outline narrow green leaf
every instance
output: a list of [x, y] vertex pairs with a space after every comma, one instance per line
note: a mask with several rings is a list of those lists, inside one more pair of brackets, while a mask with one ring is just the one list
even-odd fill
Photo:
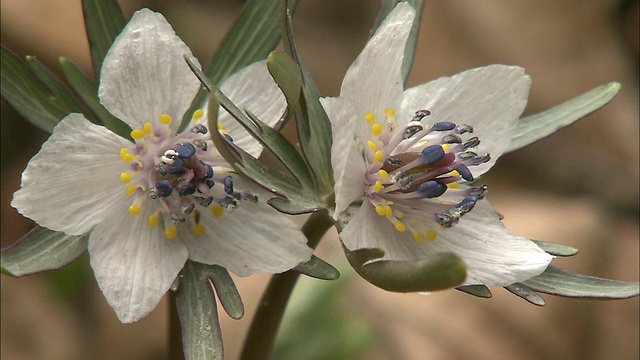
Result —
[[117, 1], [113, 0], [82, 0], [82, 5], [86, 31], [90, 47], [91, 55], [93, 66], [96, 76], [100, 74], [103, 60], [117, 35], [120, 33], [126, 24], [126, 22]]
[[71, 86], [82, 99], [89, 108], [105, 126], [115, 133], [126, 139], [133, 140], [130, 134], [132, 130], [131, 127], [119, 119], [110, 114], [102, 105], [97, 95], [98, 90], [94, 82], [76, 65], [69, 59], [62, 57], [58, 60], [65, 77]]
[[267, 203], [280, 212], [291, 215], [298, 215], [310, 213], [317, 211], [325, 206], [322, 202], [315, 199], [314, 194], [310, 194], [307, 198], [299, 196], [295, 196], [290, 192], [286, 198], [277, 197], [268, 200]]
[[63, 82], [58, 79], [48, 68], [34, 57], [32, 56], [26, 56], [26, 63], [39, 80], [42, 81], [49, 90], [54, 98], [56, 98], [60, 105], [76, 113], [87, 113], [77, 99]]
[[275, 126], [275, 130], [280, 130], [288, 120], [295, 112], [299, 105], [301, 93], [302, 81], [299, 67], [295, 61], [288, 54], [278, 51], [273, 51], [268, 57], [266, 62], [269, 72], [284, 95], [288, 105], [288, 112], [282, 121]]
[[60, 99], [53, 94], [29, 69], [18, 57], [10, 52], [6, 47], [2, 46], [1, 52], [0, 81], [0, 94], [23, 118], [44, 131], [51, 133], [53, 129], [64, 117], [73, 112], [79, 110], [76, 108], [71, 108], [60, 102]]
[[317, 257], [314, 254], [308, 262], [305, 262], [292, 269], [294, 270], [311, 277], [326, 280], [335, 280], [339, 278], [340, 274], [338, 270], [328, 263]]
[[457, 286], [464, 282], [466, 275], [466, 266], [461, 258], [452, 253], [438, 254], [419, 261], [391, 261], [385, 260], [371, 261], [382, 257], [384, 253], [382, 249], [362, 249], [351, 251], [343, 247], [348, 260], [359, 275], [372, 284], [387, 291], [398, 292], [419, 292], [441, 290]]
[[[416, 11], [416, 16], [406, 45], [403, 63], [401, 67], [401, 72], [405, 83], [411, 70], [414, 60], [422, 14], [425, 3], [425, 0], [409, 0], [407, 1]], [[382, 0], [378, 14], [371, 32], [371, 36], [381, 23], [396, 6], [396, 5], [405, 0]]]
[[223, 359], [223, 348], [222, 337], [217, 310], [217, 306], [212, 286], [207, 277], [207, 266], [193, 261], [187, 261], [182, 273], [182, 280], [176, 296], [176, 303], [182, 330], [182, 341], [186, 359]]
[[504, 287], [508, 291], [518, 296], [532, 304], [539, 306], [545, 306], [545, 301], [543, 298], [530, 288], [520, 283], [515, 283], [508, 286]]
[[520, 119], [518, 124], [514, 131], [509, 148], [506, 152], [510, 152], [521, 148], [548, 136], [562, 128], [567, 126], [575, 122], [597, 110], [610, 102], [617, 95], [621, 88], [620, 83], [613, 82], [601, 86], [557, 106], [537, 114]]
[[543, 250], [548, 253], [555, 256], [561, 256], [566, 257], [575, 255], [580, 251], [573, 247], [567, 245], [552, 243], [543, 241], [531, 240]]
[[522, 283], [535, 291], [556, 295], [568, 297], [593, 298], [626, 298], [638, 296], [640, 292], [640, 283], [631, 281], [621, 281], [606, 279], [578, 274], [554, 266], [550, 266], [541, 274]]
[[82, 255], [87, 249], [88, 236], [74, 236], [37, 226], [12, 245], [6, 248], [1, 250], [1, 254], [2, 272], [17, 277], [45, 271], [58, 269], [72, 262]]
[[456, 287], [456, 290], [458, 290], [466, 293], [472, 295], [483, 298], [491, 298], [492, 294], [490, 290], [487, 286], [483, 285], [465, 285], [467, 286], [462, 286]]
[[242, 300], [235, 284], [227, 269], [216, 265], [207, 266], [207, 275], [213, 284], [221, 304], [229, 316], [235, 319], [239, 319], [243, 317], [244, 313], [244, 308]]
[[333, 174], [331, 163], [331, 153], [332, 135], [330, 122], [319, 100], [321, 96], [319, 91], [310, 74], [306, 68], [298, 51], [293, 34], [291, 13], [293, 2], [288, 0], [285, 4], [284, 14], [285, 34], [283, 38], [285, 49], [298, 65], [301, 74], [303, 95], [300, 101], [300, 108], [296, 115], [296, 122], [300, 147], [313, 176], [319, 194], [328, 194], [332, 192], [334, 187]]

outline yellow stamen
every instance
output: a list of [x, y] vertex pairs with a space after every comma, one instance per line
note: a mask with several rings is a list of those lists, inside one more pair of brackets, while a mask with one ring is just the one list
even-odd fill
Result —
[[152, 132], [153, 128], [152, 124], [149, 122], [145, 122], [143, 126], [143, 130], [146, 136]]
[[374, 155], [374, 162], [381, 162], [384, 156], [384, 152], [381, 150], [377, 150]]
[[164, 233], [165, 238], [168, 239], [172, 239], [176, 237], [178, 233], [178, 231], [176, 227], [172, 226], [165, 228]]
[[224, 212], [224, 208], [218, 204], [216, 204], [212, 206], [211, 209], [212, 214], [216, 217], [220, 217], [222, 216]]
[[426, 231], [426, 237], [429, 241], [433, 241], [435, 240], [437, 236], [437, 232], [434, 230], [430, 229]]
[[377, 205], [375, 208], [375, 209], [378, 214], [378, 215], [383, 216], [386, 214], [385, 207], [381, 205]]
[[396, 210], [396, 217], [399, 219], [401, 219], [405, 217], [405, 215], [402, 211], [398, 210]]
[[129, 196], [133, 195], [136, 191], [137, 190], [137, 186], [132, 184], [126, 190], [126, 194]]
[[172, 121], [172, 117], [168, 114], [163, 114], [159, 116], [159, 122], [165, 125], [169, 125]]
[[121, 147], [120, 153], [121, 159], [125, 162], [130, 162], [134, 160], [134, 156], [131, 154], [127, 148], [123, 147], [122, 149]]
[[128, 209], [129, 213], [134, 216], [140, 215], [141, 209], [139, 205], [134, 203], [135, 204], [130, 205]]
[[374, 185], [374, 191], [377, 193], [381, 191], [383, 187], [383, 185], [381, 181], [379, 180], [378, 179]]
[[459, 184], [454, 182], [452, 183], [447, 184], [448, 187], [453, 189], [457, 189], [459, 188]]
[[413, 232], [414, 240], [415, 238], [416, 242], [421, 243], [423, 240], [422, 234], [419, 232], [415, 230]]
[[374, 120], [375, 122], [375, 117], [373, 113], [371, 112], [367, 112], [365, 115], [365, 119], [368, 124], [373, 124]]
[[386, 205], [384, 211], [385, 209], [385, 214], [387, 218], [391, 218], [393, 214], [393, 210], [391, 206], [390, 205]]
[[388, 172], [382, 169], [381, 168], [378, 172], [378, 175], [383, 178], [385, 179], [389, 177], [389, 176]]
[[381, 134], [383, 130], [383, 126], [377, 123], [372, 125], [372, 134], [375, 136], [377, 136]]
[[441, 145], [444, 151], [447, 152], [451, 148], [449, 144], [445, 144]]
[[193, 113], [192, 118], [192, 120], [197, 120], [203, 117], [204, 113], [202, 109], [198, 109]]
[[394, 224], [394, 225], [397, 231], [402, 232], [406, 231], [407, 228], [405, 224], [400, 221], [399, 221]]
[[130, 134], [133, 139], [138, 140], [142, 139], [146, 135], [144, 131], [145, 130], [139, 129], [133, 129]]
[[367, 143], [367, 144], [371, 150], [375, 152], [376, 151], [378, 150], [377, 146], [373, 141], [369, 140]]
[[150, 216], [149, 215], [148, 221], [148, 225], [153, 228], [157, 226], [158, 224], [158, 217], [157, 213], [155, 213]]
[[390, 108], [385, 108], [385, 113], [387, 117], [391, 118], [395, 118], [396, 115], [394, 109]]
[[194, 224], [193, 227], [193, 232], [197, 235], [204, 235], [206, 231], [206, 228], [201, 224]]
[[129, 183], [130, 182], [132, 178], [132, 174], [131, 174], [127, 172], [123, 172], [120, 174], [120, 178], [121, 182], [125, 183]]

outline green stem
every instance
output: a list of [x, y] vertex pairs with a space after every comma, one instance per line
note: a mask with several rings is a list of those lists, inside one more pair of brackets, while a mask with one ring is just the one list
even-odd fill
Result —
[[[282, 319], [287, 304], [300, 273], [291, 270], [284, 273], [273, 275], [262, 297], [248, 332], [240, 360], [254, 360], [269, 359], [273, 349], [278, 329]], [[334, 224], [326, 209], [312, 214], [302, 227], [303, 234], [307, 237], [309, 246], [314, 249], [327, 231]]]
[[177, 304], [176, 300], [177, 292], [169, 290], [169, 328], [168, 359], [172, 360], [176, 359], [181, 360], [185, 359], [182, 338], [182, 331], [179, 316], [177, 310]]

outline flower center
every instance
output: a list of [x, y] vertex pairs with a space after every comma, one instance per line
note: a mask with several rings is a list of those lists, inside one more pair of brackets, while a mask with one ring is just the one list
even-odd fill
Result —
[[[153, 206], [153, 211], [147, 220], [150, 227], [164, 226], [164, 234], [167, 239], [177, 237], [179, 228], [191, 225], [191, 230], [197, 235], [203, 235], [207, 230], [201, 222], [201, 216], [222, 216], [226, 210], [231, 210], [237, 206], [240, 200], [258, 201], [256, 196], [248, 192], [239, 192], [235, 189], [229, 166], [216, 150], [208, 134], [209, 129], [200, 120], [203, 116], [202, 110], [196, 110], [193, 115], [191, 125], [183, 132], [173, 137], [170, 126], [172, 119], [168, 114], [160, 115], [155, 127], [149, 122], [145, 123], [142, 129], [135, 129], [130, 133], [136, 144], [130, 148], [125, 147], [120, 150], [120, 155], [123, 161], [129, 164], [129, 170], [120, 174], [121, 181], [129, 185], [126, 190], [126, 194], [134, 199], [128, 209], [130, 215], [137, 216], [142, 212], [142, 206]], [[230, 140], [230, 136], [222, 129], [218, 129]]]
[[422, 121], [431, 113], [427, 110], [418, 110], [410, 121], [402, 128], [396, 128], [394, 109], [385, 108], [386, 124], [377, 123], [373, 113], [369, 112], [365, 114], [365, 120], [371, 129], [371, 135], [365, 147], [365, 160], [367, 164], [365, 179], [367, 184], [366, 195], [374, 206], [377, 213], [393, 223], [398, 232], [411, 231], [416, 241], [420, 242], [425, 238], [431, 241], [437, 239], [437, 230], [445, 230], [456, 224], [462, 216], [472, 210], [478, 200], [483, 198], [487, 190], [486, 186], [470, 187], [464, 184], [475, 180], [469, 168], [489, 161], [489, 154], [479, 155], [469, 150], [481, 143], [477, 137], [468, 137], [474, 131], [470, 125], [447, 122], [439, 122], [425, 128]]

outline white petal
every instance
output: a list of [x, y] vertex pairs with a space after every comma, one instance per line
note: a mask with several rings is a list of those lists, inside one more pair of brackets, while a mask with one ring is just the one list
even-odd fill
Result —
[[381, 123], [385, 117], [384, 108], [392, 108], [397, 111], [402, 99], [403, 81], [400, 70], [404, 56], [405, 47], [412, 25], [416, 13], [411, 6], [405, 3], [401, 3], [392, 11], [382, 23], [347, 72], [342, 84], [340, 97], [348, 100], [354, 107], [356, 112], [355, 117], [359, 119], [356, 131], [362, 136], [368, 136], [368, 130], [364, 121], [364, 117], [367, 112], [372, 112]]
[[240, 276], [247, 276], [253, 273], [279, 273], [290, 269], [305, 261], [309, 260], [313, 250], [306, 245], [306, 239], [297, 226], [283, 215], [277, 212], [267, 205], [262, 203], [243, 203], [231, 213], [227, 211], [220, 217], [214, 217], [209, 213], [202, 213], [201, 222], [206, 228], [205, 235], [198, 236], [190, 232], [181, 232], [179, 236], [189, 249], [189, 256], [192, 260], [207, 264], [215, 264], [220, 265]]
[[107, 53], [102, 67], [99, 94], [102, 104], [114, 115], [134, 128], [141, 128], [145, 122], [155, 122], [161, 114], [170, 114], [173, 118], [172, 128], [177, 128], [183, 116], [193, 100], [200, 87], [199, 81], [191, 71], [183, 57], [186, 53], [194, 63], [198, 64], [190, 50], [175, 33], [171, 26], [162, 15], [145, 9], [137, 11]]
[[483, 200], [478, 202], [473, 210], [462, 218], [459, 224], [446, 231], [438, 230], [438, 236], [435, 241], [425, 244], [429, 253], [452, 251], [463, 259], [467, 266], [467, 274], [466, 285], [477, 284], [504, 286], [523, 281], [538, 275], [543, 272], [553, 258], [528, 239], [511, 234], [503, 225], [487, 200]]
[[340, 213], [348, 207], [350, 203], [364, 195], [365, 184], [364, 179], [366, 169], [363, 157], [356, 145], [354, 135], [355, 120], [353, 117], [354, 112], [352, 107], [343, 99], [339, 98], [321, 98], [320, 101], [331, 123], [333, 140], [331, 151], [331, 160], [335, 184], [334, 187], [336, 207], [334, 214], [334, 219], [337, 219]]
[[[284, 96], [268, 71], [265, 60], [253, 64], [235, 73], [222, 84], [221, 91], [241, 110], [246, 109], [270, 126], [274, 126], [280, 119], [286, 108], [286, 101]], [[229, 135], [233, 138], [235, 144], [256, 157], [261, 154], [262, 146], [232, 117], [224, 109], [220, 108], [219, 118], [225, 129], [229, 131]]]
[[110, 305], [115, 311], [121, 322], [130, 323], [139, 320], [155, 308], [182, 268], [188, 257], [187, 248], [177, 239], [168, 240], [163, 236], [161, 227], [152, 228], [145, 222], [152, 211], [152, 207], [147, 207], [139, 216], [133, 217], [125, 210], [97, 225], [90, 235], [89, 248], [91, 264], [100, 288]]
[[22, 176], [21, 189], [14, 194], [12, 204], [20, 213], [47, 228], [75, 235], [80, 235], [85, 233], [111, 213], [126, 200], [125, 190], [126, 186], [119, 181], [119, 174], [128, 167], [121, 159], [119, 154], [120, 148], [132, 144], [102, 126], [94, 125], [79, 114], [71, 114], [61, 121], [54, 130], [52, 135], [43, 145], [39, 153], [32, 158]]
[[474, 151], [480, 154], [489, 152], [492, 158], [488, 163], [470, 168], [474, 175], [478, 176], [489, 170], [511, 142], [511, 135], [521, 114], [526, 106], [531, 80], [521, 67], [499, 65], [493, 65], [485, 67], [469, 70], [450, 77], [443, 77], [430, 82], [407, 90], [402, 105], [401, 118], [408, 118], [415, 110], [426, 109], [432, 112], [427, 119], [430, 123], [445, 121], [470, 124], [474, 127], [474, 136], [479, 136], [480, 144]]

